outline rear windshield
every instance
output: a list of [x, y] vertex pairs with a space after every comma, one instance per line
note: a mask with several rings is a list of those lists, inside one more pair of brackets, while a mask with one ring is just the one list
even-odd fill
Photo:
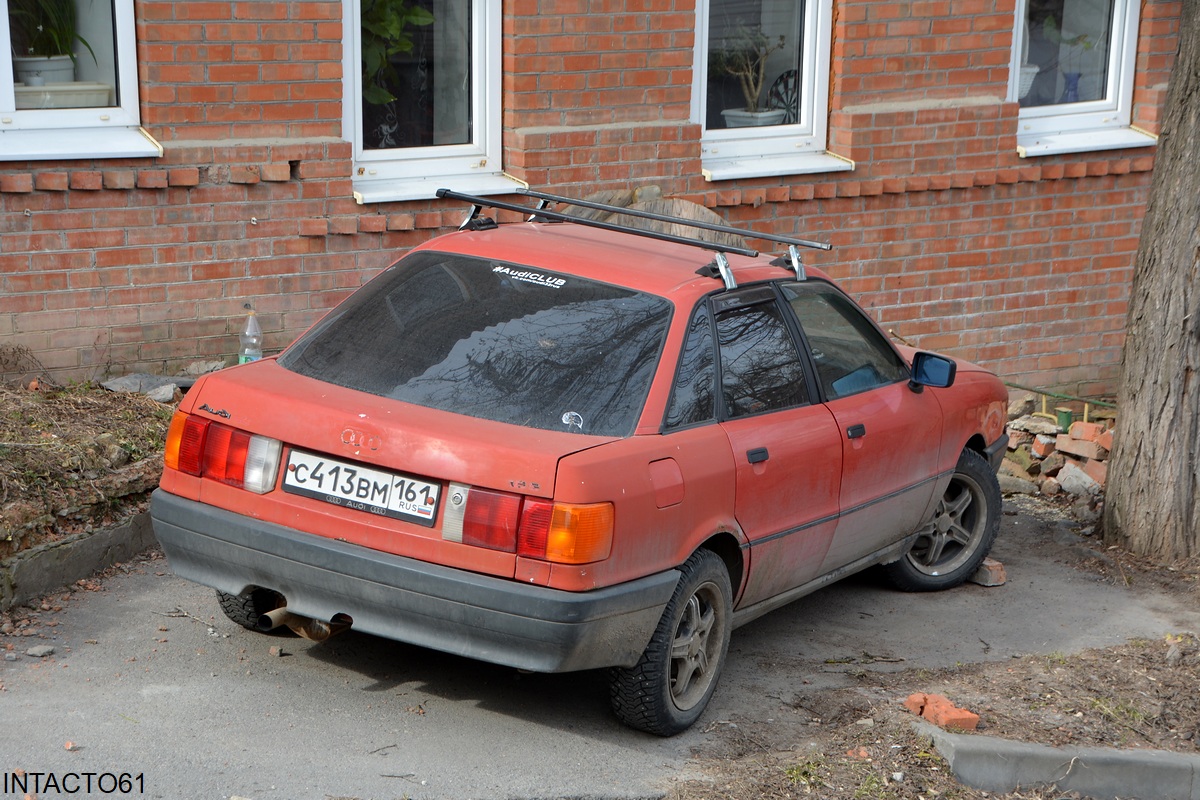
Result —
[[278, 363], [293, 372], [341, 386], [428, 407], [491, 420], [543, 429], [612, 436], [630, 436], [638, 420], [665, 338], [671, 307], [666, 299], [579, 278], [486, 259], [426, 251], [407, 256], [341, 304], [281, 356]]

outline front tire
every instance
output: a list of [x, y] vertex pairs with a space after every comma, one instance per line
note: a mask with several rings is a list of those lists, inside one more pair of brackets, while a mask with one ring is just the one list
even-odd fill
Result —
[[960, 585], [974, 573], [989, 552], [999, 529], [1001, 513], [1001, 495], [996, 476], [985, 459], [975, 451], [964, 450], [943, 496], [939, 501], [933, 519], [923, 527], [910, 551], [899, 560], [883, 567], [884, 575], [894, 587], [906, 591], [930, 591], [946, 589]]
[[631, 668], [613, 668], [610, 673], [610, 701], [616, 716], [631, 727], [661, 736], [672, 736], [689, 728], [704, 711], [715, 689], [726, 657], [731, 630], [732, 592], [729, 573], [721, 558], [710, 550], [699, 550], [682, 566], [680, 580], [652, 638], [637, 665]]

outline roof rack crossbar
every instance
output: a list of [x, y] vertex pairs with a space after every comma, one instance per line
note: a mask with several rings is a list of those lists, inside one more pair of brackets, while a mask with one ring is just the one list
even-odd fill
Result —
[[523, 205], [473, 196], [442, 188], [436, 191], [437, 197], [464, 201], [474, 205], [513, 211], [524, 214], [532, 213], [538, 217], [557, 221], [572, 222], [590, 227], [617, 232], [627, 233], [668, 242], [699, 247], [720, 253], [731, 253], [752, 257], [759, 256], [759, 251], [748, 248], [721, 245], [700, 239], [678, 236], [671, 234], [634, 228], [571, 215], [547, 209], [533, 209]]
[[741, 228], [696, 220], [692, 220], [618, 206], [560, 196], [529, 189], [523, 189], [516, 192], [545, 202], [549, 201], [616, 213], [658, 221], [675, 223], [691, 227], [717, 232], [739, 235], [795, 246], [800, 246], [828, 251], [832, 248], [831, 244], [766, 233], [762, 233]]

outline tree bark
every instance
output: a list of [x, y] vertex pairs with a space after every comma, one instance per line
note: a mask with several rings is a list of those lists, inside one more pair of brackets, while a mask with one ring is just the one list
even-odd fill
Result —
[[1180, 45], [1168, 88], [1164, 120], [1157, 150], [1149, 201], [1141, 232], [1129, 307], [1118, 398], [1119, 410], [1113, 454], [1109, 464], [1104, 522], [1105, 541], [1165, 562], [1200, 555], [1200, 302], [1200, 0], [1184, 0], [1180, 23]]

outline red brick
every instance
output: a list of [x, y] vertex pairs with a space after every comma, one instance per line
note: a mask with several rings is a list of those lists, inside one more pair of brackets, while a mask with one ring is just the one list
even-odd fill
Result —
[[300, 222], [300, 236], [327, 236], [329, 233], [329, 220], [325, 219], [302, 219]]
[[1002, 563], [989, 557], [985, 559], [969, 580], [975, 584], [987, 587], [1000, 586], [1006, 584], [1006, 572]]
[[291, 179], [291, 168], [290, 164], [286, 162], [280, 163], [270, 163], [261, 165], [260, 170], [260, 176], [263, 181], [274, 182], [285, 182]]
[[387, 230], [392, 231], [410, 231], [415, 229], [415, 217], [411, 214], [390, 214], [387, 219]]
[[350, 216], [339, 216], [331, 219], [329, 229], [330, 234], [345, 235], [356, 234], [358, 231], [358, 221], [356, 217]]
[[943, 728], [953, 728], [965, 730], [975, 730], [981, 718], [977, 714], [957, 707], [943, 695], [919, 693], [910, 695], [903, 704], [906, 709]]
[[95, 191], [103, 188], [103, 177], [101, 172], [97, 171], [78, 171], [70, 173], [70, 189], [77, 190]]
[[257, 184], [260, 180], [259, 167], [256, 165], [234, 165], [229, 168], [230, 172], [229, 181], [234, 184]]
[[1056, 438], [1048, 435], [1037, 435], [1031, 445], [1031, 452], [1035, 457], [1044, 458], [1055, 452]]
[[40, 191], [66, 191], [69, 187], [69, 177], [67, 172], [37, 172], [34, 178], [35, 188]]
[[1105, 484], [1107, 471], [1107, 463], [1101, 460], [1089, 459], [1083, 463], [1083, 471], [1096, 481], [1102, 488]]
[[1111, 429], [1107, 429], [1097, 437], [1096, 442], [1099, 446], [1111, 452], [1113, 448], [1113, 432]]
[[140, 170], [137, 175], [137, 187], [143, 189], [150, 189], [167, 188], [168, 184], [168, 174], [167, 170]]
[[131, 170], [107, 170], [103, 172], [103, 184], [104, 188], [112, 190], [130, 190], [136, 187], [136, 173]]
[[177, 187], [193, 187], [199, 185], [200, 179], [199, 168], [195, 167], [189, 167], [187, 168], [176, 168], [168, 170], [168, 182], [170, 186]]
[[381, 233], [387, 230], [388, 218], [380, 214], [363, 215], [358, 218], [358, 231], [366, 233]]
[[18, 174], [0, 175], [0, 193], [29, 193], [33, 191], [34, 187], [34, 177], [32, 173]]
[[1097, 442], [1099, 437], [1105, 430], [1104, 426], [1100, 424], [1087, 422], [1073, 422], [1069, 428], [1068, 435], [1072, 438], [1078, 440], [1092, 442]]
[[1061, 452], [1089, 459], [1105, 459], [1108, 455], [1108, 451], [1101, 447], [1096, 442], [1076, 440], [1065, 434], [1060, 434], [1056, 440], [1056, 449]]

